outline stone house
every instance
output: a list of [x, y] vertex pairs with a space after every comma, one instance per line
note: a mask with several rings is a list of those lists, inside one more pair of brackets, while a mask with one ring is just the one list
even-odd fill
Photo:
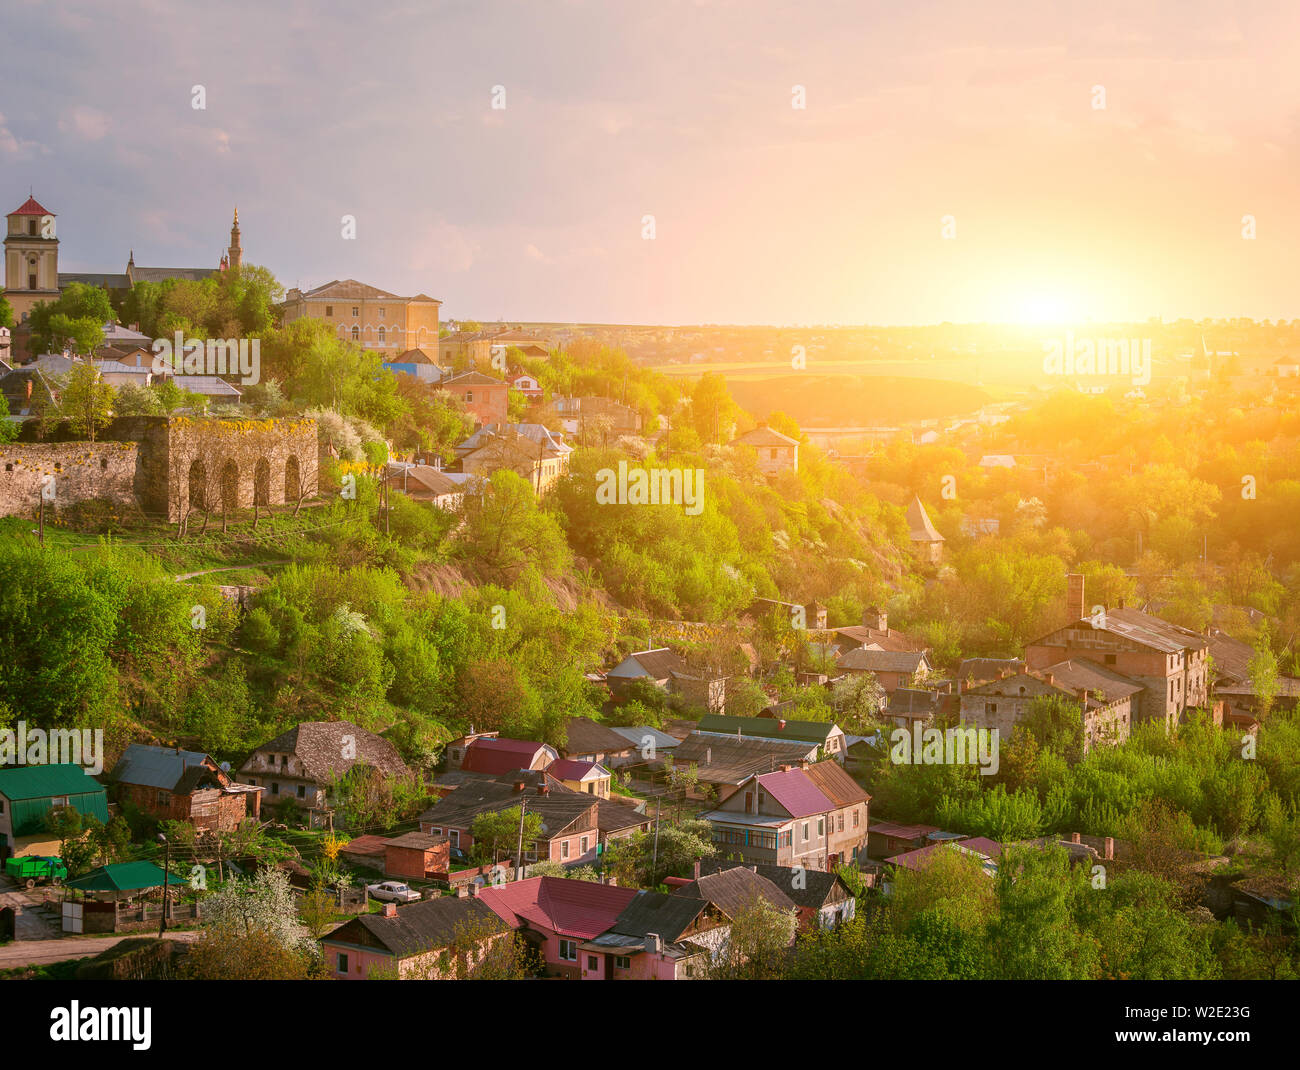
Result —
[[756, 452], [759, 470], [765, 475], [774, 476], [786, 472], [797, 472], [799, 441], [761, 424], [756, 428], [733, 439], [728, 445], [752, 448]]

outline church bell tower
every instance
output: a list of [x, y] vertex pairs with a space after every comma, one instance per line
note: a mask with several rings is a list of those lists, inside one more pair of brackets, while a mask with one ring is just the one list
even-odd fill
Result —
[[233, 226], [232, 224], [230, 246], [227, 253], [229, 267], [237, 271], [242, 265], [242, 250], [240, 240], [240, 231], [237, 206], [234, 212]]

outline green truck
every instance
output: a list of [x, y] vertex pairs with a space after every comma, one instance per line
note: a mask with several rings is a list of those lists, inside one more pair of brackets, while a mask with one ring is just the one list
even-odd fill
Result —
[[32, 889], [39, 882], [50, 881], [56, 885], [67, 878], [67, 868], [59, 857], [49, 856], [29, 855], [7, 859], [4, 864], [4, 872]]

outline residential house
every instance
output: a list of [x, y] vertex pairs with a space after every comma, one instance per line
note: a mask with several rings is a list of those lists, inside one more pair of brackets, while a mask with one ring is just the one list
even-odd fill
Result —
[[907, 686], [919, 676], [923, 677], [933, 670], [926, 651], [896, 651], [883, 649], [873, 646], [853, 648], [841, 655], [837, 662], [838, 669], [851, 674], [872, 673], [886, 695], [901, 687]]
[[672, 755], [675, 767], [692, 769], [697, 774], [697, 784], [701, 789], [712, 788], [722, 792], [737, 786], [755, 774], [773, 771], [783, 765], [804, 766], [818, 760], [821, 747], [818, 743], [796, 739], [784, 740], [753, 736], [724, 735], [691, 732], [674, 750]]
[[642, 893], [635, 889], [571, 879], [543, 876], [481, 889], [477, 899], [488, 906], [529, 945], [539, 953], [547, 975], [570, 979], [607, 979], [605, 950], [582, 952], [579, 947], [610, 930], [628, 905]]
[[327, 966], [335, 979], [364, 980], [375, 970], [386, 976], [421, 979], [451, 979], [457, 976], [458, 966], [470, 974], [496, 939], [510, 939], [510, 928], [480, 898], [439, 897], [400, 906], [387, 902], [379, 914], [361, 914], [323, 936], [321, 946]]
[[798, 915], [798, 907], [784, 887], [759, 874], [755, 864], [716, 869], [712, 872], [701, 871], [695, 878], [675, 888], [673, 894], [689, 898], [705, 900], [733, 921], [753, 908], [756, 901], [763, 900], [783, 913]]
[[904, 687], [900, 687], [887, 695], [887, 699], [882, 711], [882, 718], [897, 728], [911, 730], [914, 724], [919, 723], [924, 727], [933, 726], [942, 708], [943, 696], [936, 692]]
[[633, 750], [632, 742], [610, 728], [584, 717], [571, 717], [566, 723], [564, 744], [557, 748], [562, 757], [573, 760], [600, 763], [610, 768], [630, 760]]
[[517, 770], [543, 770], [558, 759], [559, 755], [556, 750], [548, 745], [532, 741], [480, 736], [469, 743], [465, 748], [460, 767], [465, 771], [495, 775], [512, 773]]
[[842, 761], [846, 747], [845, 733], [835, 722], [793, 720], [778, 716], [745, 717], [711, 714], [700, 719], [696, 731], [704, 735], [762, 739], [816, 744], [824, 755]]
[[849, 814], [849, 832], [857, 831], [859, 841], [865, 843], [867, 827], [866, 805], [840, 807], [821, 790], [805, 769], [788, 766], [773, 772], [751, 776], [700, 818], [710, 823], [719, 855], [748, 862], [768, 862], [783, 866], [800, 865], [808, 869], [826, 870], [840, 858], [831, 858], [830, 839], [837, 817]]
[[598, 856], [600, 837], [598, 800], [589, 795], [563, 790], [553, 790], [549, 778], [542, 777], [531, 789], [523, 773], [508, 779], [465, 784], [424, 811], [419, 817], [420, 831], [435, 836], [447, 836], [452, 846], [468, 851], [473, 847], [473, 822], [479, 815], [513, 809], [522, 805], [527, 812], [540, 814], [542, 823], [538, 838], [525, 842], [524, 862], [545, 860], [575, 865], [593, 862]]
[[884, 821], [879, 821], [869, 827], [868, 854], [871, 858], [882, 859], [908, 852], [924, 846], [931, 842], [927, 837], [941, 831], [938, 827], [924, 824], [902, 824]]
[[[802, 932], [819, 928], [832, 928], [852, 919], [856, 913], [856, 900], [852, 892], [837, 873], [768, 864], [752, 864], [752, 871], [771, 882], [791, 899], [798, 910], [799, 927]], [[696, 877], [748, 865], [744, 863], [709, 859], [696, 864]]]
[[594, 795], [603, 799], [609, 799], [611, 780], [611, 773], [602, 765], [594, 761], [585, 761], [565, 758], [552, 763], [547, 769], [548, 774], [561, 782], [564, 786], [577, 793]]
[[464, 474], [487, 480], [499, 470], [512, 470], [528, 482], [540, 496], [567, 472], [572, 449], [555, 433], [543, 428], [538, 433], [531, 430], [541, 425], [500, 425], [492, 424], [481, 428], [456, 448]]
[[383, 368], [396, 374], [406, 374], [424, 382], [438, 383], [446, 374], [438, 364], [435, 353], [431, 354], [423, 348], [416, 347], [407, 350], [384, 362]]
[[1023, 659], [1015, 658], [1002, 659], [998, 658], [968, 658], [962, 660], [956, 675], [958, 692], [965, 688], [981, 684], [1020, 672], [1025, 666]]
[[[989, 877], [996, 875], [998, 862], [1002, 854], [1002, 844], [984, 837], [971, 837], [936, 843], [885, 859], [886, 866], [918, 872], [923, 870], [933, 863], [939, 852], [956, 852], [977, 862]], [[888, 893], [891, 883], [887, 880], [883, 889]]]
[[464, 486], [451, 478], [437, 466], [399, 462], [389, 462], [387, 469], [387, 480], [390, 488], [400, 492], [415, 501], [430, 503], [439, 508], [451, 512], [458, 511], [464, 502], [465, 490]]
[[828, 608], [817, 601], [807, 606], [774, 599], [758, 598], [750, 606], [748, 612], [755, 617], [768, 617], [775, 612], [785, 622], [798, 622], [796, 626], [813, 630], [826, 630], [828, 620]]
[[641, 890], [624, 908], [606, 932], [579, 945], [584, 979], [673, 980], [698, 978], [706, 975], [709, 964], [726, 946], [730, 932], [730, 918], [717, 906], [702, 898]]
[[1140, 702], [1143, 688], [1133, 680], [1085, 658], [1076, 658], [1036, 670], [1026, 670], [965, 690], [960, 699], [960, 719], [963, 724], [998, 730], [1003, 739], [1009, 740], [1015, 728], [1029, 712], [1036, 700], [1055, 696], [1079, 707], [1083, 727], [1085, 752], [1096, 745], [1122, 743], [1129, 738], [1135, 705]]
[[261, 789], [253, 785], [238, 783], [206, 753], [130, 743], [109, 775], [119, 803], [129, 803], [161, 820], [184, 821], [203, 831], [228, 831], [249, 818], [256, 820], [260, 817]]
[[480, 425], [484, 425], [504, 422], [507, 418], [507, 405], [508, 384], [503, 380], [476, 370], [471, 370], [439, 380], [437, 386], [463, 401], [466, 409]]
[[1058, 629], [1026, 645], [1025, 661], [1029, 670], [1047, 670], [1068, 661], [1087, 660], [1112, 673], [1123, 675], [1142, 689], [1132, 708], [1132, 723], [1157, 722], [1171, 730], [1189, 707], [1204, 707], [1208, 700], [1208, 639], [1202, 636], [1144, 612], [1123, 607], [1101, 610]]
[[808, 766], [803, 770], [809, 780], [836, 806], [828, 825], [827, 840], [828, 862], [831, 866], [841, 863], [855, 865], [866, 855], [869, 825], [868, 814], [870, 795], [839, 763], [831, 761], [821, 761]]
[[618, 768], [624, 765], [651, 762], [674, 753], [681, 740], [666, 732], [648, 725], [611, 727], [612, 731], [622, 736], [632, 744], [633, 751], [610, 760], [611, 767]]
[[554, 416], [558, 424], [578, 436], [580, 441], [586, 443], [594, 437], [597, 430], [601, 431], [603, 445], [620, 436], [640, 434], [642, 427], [642, 416], [637, 409], [603, 397], [593, 396], [554, 398], [548, 409]]
[[45, 830], [46, 816], [54, 809], [70, 807], [85, 816], [93, 816], [106, 824], [109, 819], [105, 788], [76, 764], [19, 765], [0, 767], [0, 860], [19, 854], [57, 854], [57, 839]]
[[760, 472], [769, 477], [788, 472], [794, 473], [798, 471], [798, 441], [761, 423], [754, 429], [738, 436], [730, 442], [729, 446], [741, 446], [753, 449], [756, 453]]
[[535, 377], [525, 374], [519, 374], [509, 380], [509, 387], [526, 398], [530, 401], [539, 401], [544, 397], [544, 392], [539, 382]]
[[273, 807], [284, 798], [292, 799], [305, 812], [312, 826], [321, 825], [332, 804], [327, 795], [330, 785], [359, 765], [375, 769], [380, 775], [411, 779], [412, 773], [390, 742], [348, 721], [303, 722], [256, 749], [239, 769], [240, 779], [263, 789], [262, 807]]
[[870, 606], [863, 614], [863, 624], [835, 629], [835, 634], [841, 645], [851, 648], [856, 647], [872, 647], [889, 651], [922, 651], [926, 649], [924, 642], [905, 633], [889, 627], [887, 611]]
[[646, 682], [665, 691], [680, 695], [689, 701], [713, 711], [719, 711], [725, 707], [726, 695], [726, 678], [701, 671], [692, 670], [682, 658], [666, 646], [631, 653], [605, 675], [612, 696], [618, 701], [625, 701], [630, 685], [638, 681]]

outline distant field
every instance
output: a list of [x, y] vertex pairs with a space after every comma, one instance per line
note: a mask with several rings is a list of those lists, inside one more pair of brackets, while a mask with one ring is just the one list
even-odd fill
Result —
[[962, 383], [932, 379], [853, 375], [756, 377], [747, 375], [737, 378], [726, 375], [732, 395], [745, 410], [760, 417], [774, 410], [785, 412], [804, 427], [816, 427], [888, 425], [924, 419], [942, 419], [973, 411], [996, 398], [991, 392]]

